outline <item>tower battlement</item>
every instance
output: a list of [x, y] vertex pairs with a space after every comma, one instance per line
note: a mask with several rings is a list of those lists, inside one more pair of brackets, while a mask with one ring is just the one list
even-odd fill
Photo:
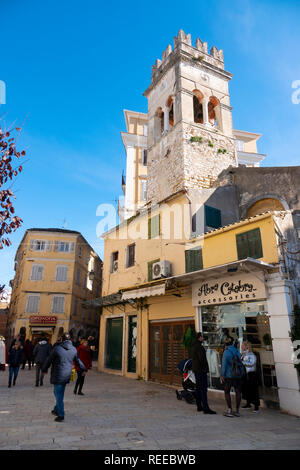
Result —
[[152, 67], [152, 82], [158, 77], [174, 55], [180, 50], [192, 59], [196, 61], [207, 63], [224, 70], [224, 63], [223, 50], [219, 50], [213, 45], [208, 53], [208, 46], [207, 42], [203, 42], [198, 38], [196, 39], [195, 46], [192, 45], [191, 35], [186, 33], [181, 29], [178, 33], [178, 35], [174, 37], [174, 47], [173, 51], [170, 43], [162, 54], [162, 60], [158, 59]]

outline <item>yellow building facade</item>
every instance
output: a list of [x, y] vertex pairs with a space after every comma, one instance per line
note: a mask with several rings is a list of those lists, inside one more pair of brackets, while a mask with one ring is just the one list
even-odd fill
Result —
[[71, 332], [75, 340], [79, 335], [97, 335], [99, 323], [99, 313], [94, 309], [87, 310], [82, 307], [83, 301], [101, 296], [102, 263], [99, 257], [79, 232], [60, 229], [29, 229], [25, 234], [18, 248], [15, 259], [15, 276], [12, 282], [12, 294], [7, 327], [7, 335], [9, 341], [18, 334], [22, 328], [28, 339], [35, 340], [44, 332], [53, 344], [63, 332]]

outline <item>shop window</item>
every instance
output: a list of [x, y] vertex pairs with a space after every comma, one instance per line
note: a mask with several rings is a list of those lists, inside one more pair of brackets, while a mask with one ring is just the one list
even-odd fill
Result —
[[132, 244], [127, 247], [126, 259], [126, 268], [134, 266], [135, 262], [135, 244]]
[[154, 238], [159, 236], [160, 234], [160, 214], [148, 219], [148, 239]]
[[218, 209], [205, 205], [205, 225], [209, 227], [216, 228], [214, 229], [219, 228], [222, 226], [221, 221], [221, 211]]
[[160, 260], [161, 259], [157, 259], [155, 260], [154, 260], [150, 262], [148, 262], [148, 281], [152, 281], [153, 280], [152, 275], [152, 270], [153, 264], [159, 262]]
[[198, 248], [185, 251], [185, 261], [186, 273], [196, 271], [203, 269], [203, 267], [202, 248]]
[[245, 259], [248, 257], [258, 259], [263, 257], [262, 245], [260, 229], [258, 228], [242, 233], [236, 235], [236, 242], [237, 248], [238, 260]]

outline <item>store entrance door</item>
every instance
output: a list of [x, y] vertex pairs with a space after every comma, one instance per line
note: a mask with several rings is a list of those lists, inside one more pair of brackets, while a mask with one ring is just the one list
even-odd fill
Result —
[[52, 334], [51, 334], [48, 332], [39, 331], [35, 331], [33, 332], [32, 333], [31, 340], [34, 345], [42, 339], [42, 335], [46, 336], [46, 337], [48, 340], [49, 344], [53, 344], [51, 343], [52, 339]]
[[110, 369], [122, 370], [122, 363], [123, 341], [123, 319], [122, 317], [107, 319], [107, 326], [106, 349], [106, 367]]
[[181, 374], [177, 368], [177, 365], [183, 360], [190, 357], [190, 351], [184, 346], [183, 341], [188, 328], [190, 327], [192, 336], [195, 330], [194, 321], [190, 320], [190, 321], [176, 321], [156, 323], [150, 324], [150, 369], [149, 377], [150, 379], [169, 384], [180, 384], [182, 380]]

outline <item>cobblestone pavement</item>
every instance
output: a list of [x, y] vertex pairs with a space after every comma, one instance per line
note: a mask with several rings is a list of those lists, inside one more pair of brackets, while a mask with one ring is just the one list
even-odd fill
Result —
[[65, 421], [57, 424], [50, 412], [55, 402], [52, 387], [49, 383], [50, 372], [45, 378], [45, 386], [35, 387], [35, 370], [21, 370], [15, 387], [8, 388], [8, 371], [0, 373], [0, 450], [7, 449], [33, 450], [44, 449], [70, 449], [91, 450], [95, 449], [116, 450], [160, 450], [237, 449], [300, 449], [300, 419], [271, 409], [263, 409], [257, 416], [245, 409], [240, 418], [227, 418], [222, 415], [225, 407], [223, 401], [216, 400], [209, 405], [219, 413], [214, 416], [196, 412], [195, 406], [177, 400], [174, 389], [158, 384], [140, 381], [98, 372], [95, 367], [87, 375], [83, 396], [74, 395], [72, 382], [67, 386], [65, 396]]

